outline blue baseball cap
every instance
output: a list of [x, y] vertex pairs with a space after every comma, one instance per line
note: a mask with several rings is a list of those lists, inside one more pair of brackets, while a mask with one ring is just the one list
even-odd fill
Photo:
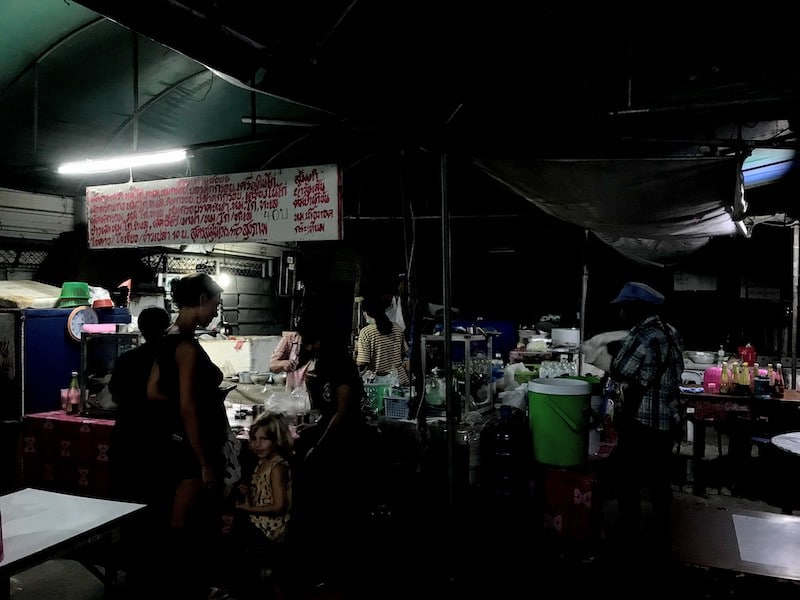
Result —
[[662, 294], [650, 286], [640, 282], [628, 282], [622, 288], [619, 294], [611, 303], [632, 302], [642, 302], [657, 305], [662, 304], [665, 298]]

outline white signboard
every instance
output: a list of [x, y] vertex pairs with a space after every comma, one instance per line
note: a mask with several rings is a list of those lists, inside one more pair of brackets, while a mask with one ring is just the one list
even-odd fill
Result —
[[215, 175], [87, 187], [86, 192], [89, 245], [94, 248], [257, 241], [285, 242], [341, 239], [341, 196], [340, 173], [335, 164], [245, 173]]

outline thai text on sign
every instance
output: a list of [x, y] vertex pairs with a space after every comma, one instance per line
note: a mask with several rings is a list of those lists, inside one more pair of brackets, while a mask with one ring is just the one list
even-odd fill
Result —
[[249, 241], [304, 241], [341, 239], [341, 196], [340, 173], [335, 164], [245, 173], [202, 176], [87, 187], [86, 192], [89, 243], [91, 248], [138, 246], [170, 244], [195, 244]]

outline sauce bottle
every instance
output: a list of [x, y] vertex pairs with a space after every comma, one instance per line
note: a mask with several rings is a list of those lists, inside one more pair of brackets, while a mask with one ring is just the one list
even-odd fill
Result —
[[785, 386], [783, 375], [782, 367], [781, 363], [776, 363], [775, 368], [775, 373], [774, 386], [771, 394], [773, 398], [783, 398], [784, 394]]
[[731, 384], [729, 374], [727, 361], [723, 361], [721, 370], [720, 379], [719, 390], [720, 394], [730, 394]]
[[71, 379], [69, 387], [68, 397], [67, 414], [77, 416], [80, 412], [80, 394], [81, 396], [80, 387], [78, 381], [78, 371], [71, 371]]

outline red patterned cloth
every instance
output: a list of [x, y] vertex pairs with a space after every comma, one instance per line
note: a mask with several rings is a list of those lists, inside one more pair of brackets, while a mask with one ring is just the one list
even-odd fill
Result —
[[602, 521], [601, 505], [593, 497], [597, 478], [595, 474], [584, 471], [575, 471], [553, 468], [549, 468], [545, 471], [542, 483], [544, 500], [544, 530], [558, 537], [575, 542], [585, 542], [595, 540], [601, 535]]
[[24, 415], [20, 438], [21, 477], [24, 485], [55, 491], [105, 498], [110, 497], [109, 456], [109, 446], [114, 420], [82, 417], [67, 415], [60, 410]]

